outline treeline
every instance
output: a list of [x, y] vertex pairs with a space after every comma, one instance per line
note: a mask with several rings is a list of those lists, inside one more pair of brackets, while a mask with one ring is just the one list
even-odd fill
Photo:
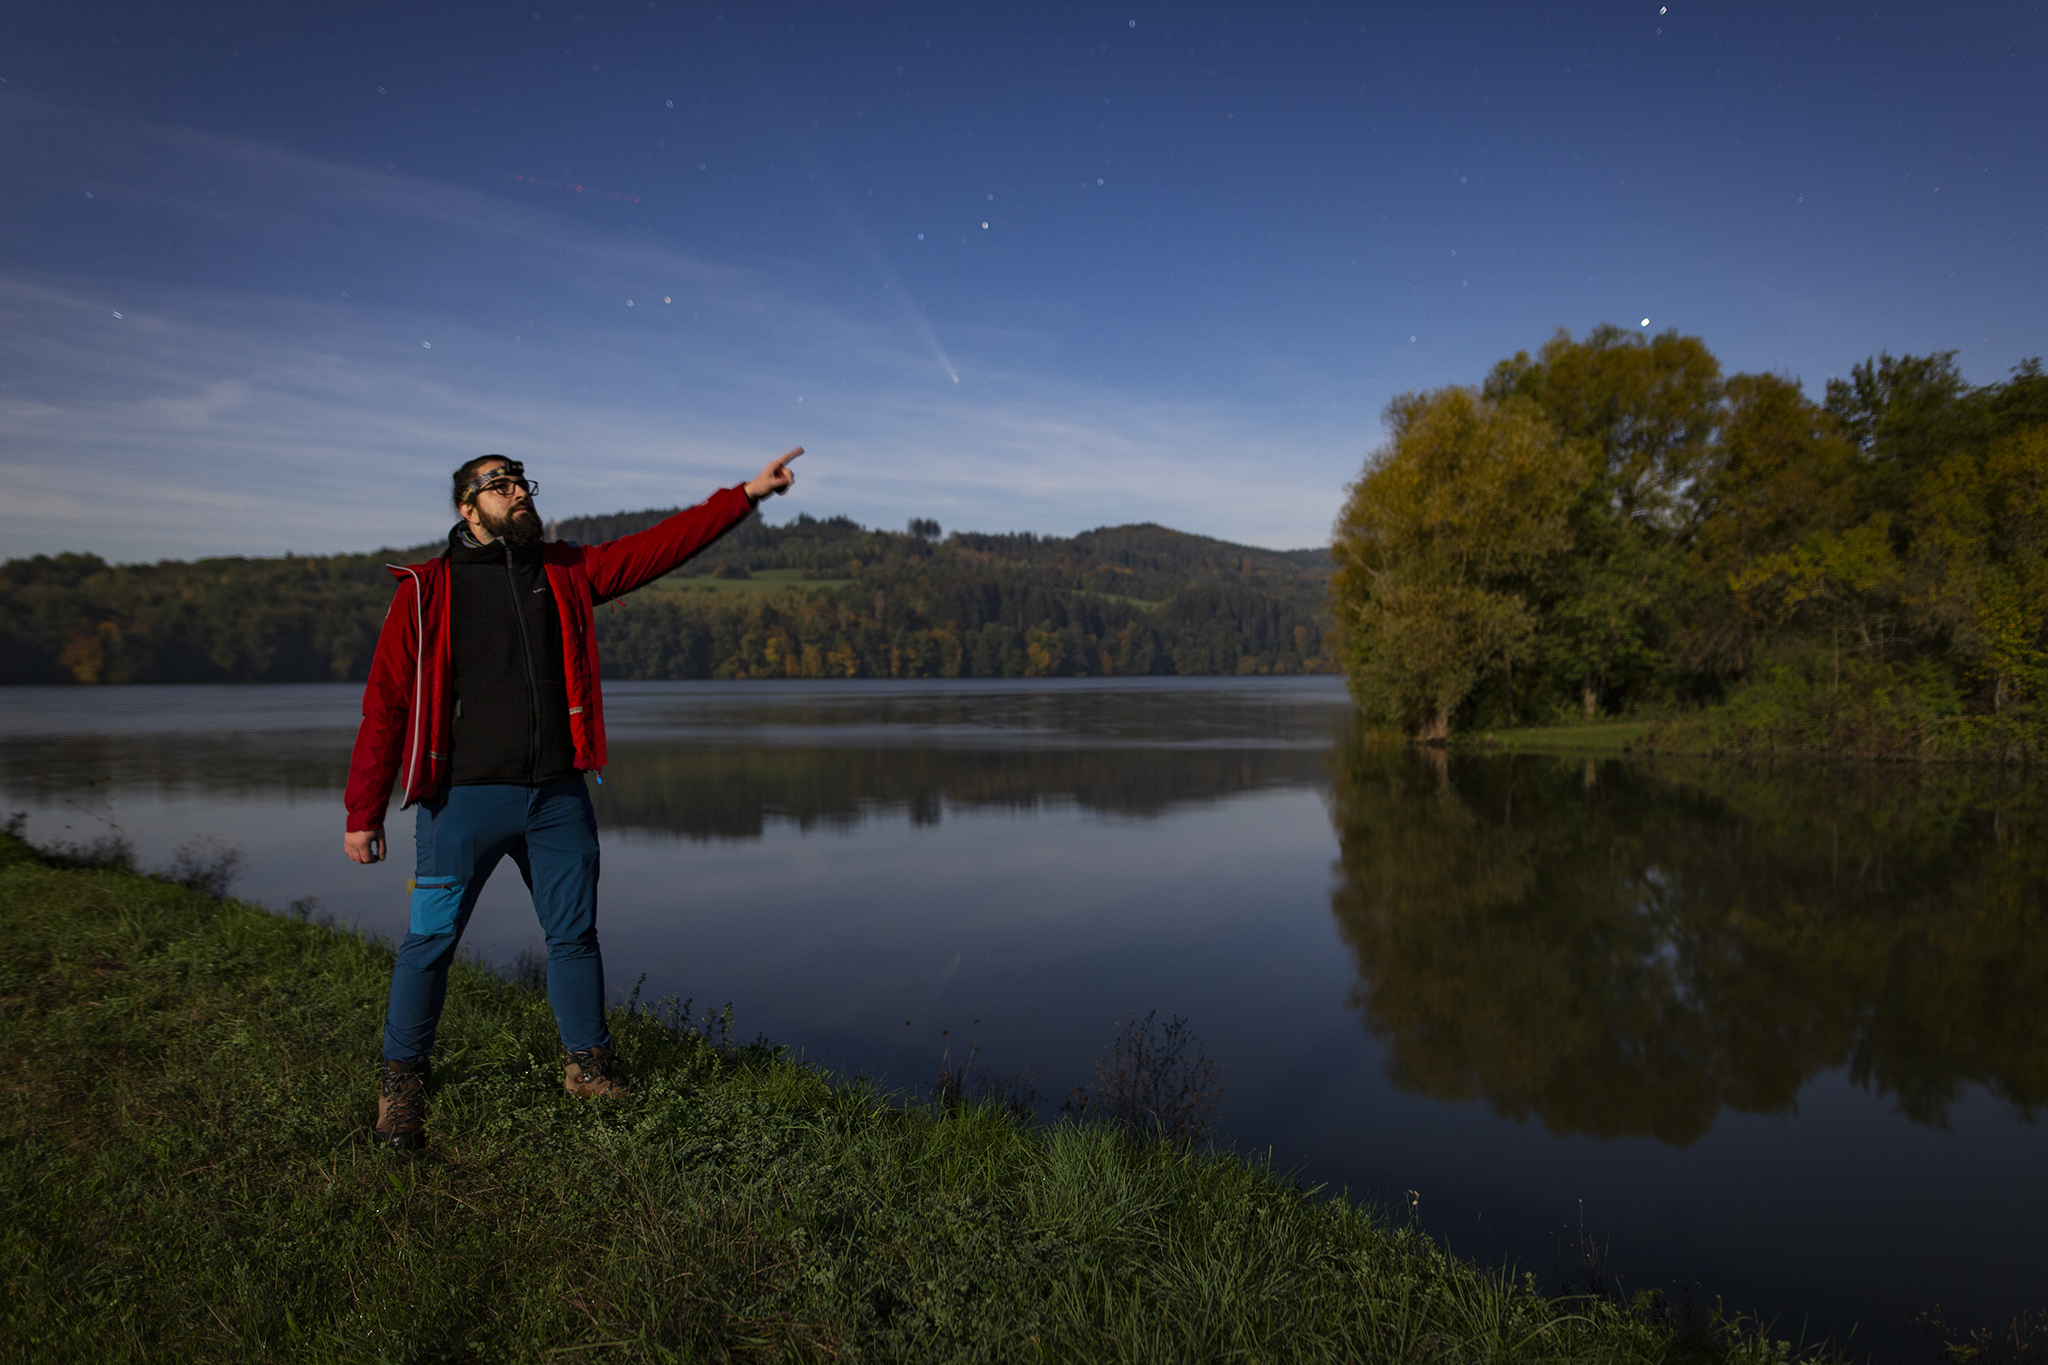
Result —
[[1386, 411], [1390, 436], [1353, 487], [1335, 537], [1331, 602], [1355, 696], [1372, 720], [1420, 735], [1631, 712], [1680, 718], [1659, 733], [1679, 747], [1817, 749], [1888, 756], [2039, 753], [2041, 703], [2048, 680], [2048, 382], [2037, 359], [2018, 366], [2007, 381], [1976, 389], [1962, 380], [1952, 353], [1867, 360], [1812, 403], [1794, 380], [1769, 374], [1726, 375], [1701, 340], [1669, 333], [1652, 338], [1606, 326], [1500, 362], [1481, 385], [1402, 395]]
[[626, 678], [1018, 677], [1286, 673], [1325, 670], [1316, 600], [1215, 583], [1187, 587], [1161, 603], [1121, 600], [1061, 585], [1051, 573], [938, 561], [921, 567], [865, 569], [843, 588], [754, 595], [667, 592], [637, 594], [601, 615], [599, 642], [605, 675]]
[[[1148, 525], [1105, 529], [1070, 538], [953, 534], [925, 520], [898, 534], [806, 515], [777, 528], [751, 518], [676, 575], [732, 580], [774, 570], [782, 581], [769, 591], [674, 591], [688, 582], [654, 585], [598, 613], [599, 643], [606, 677], [637, 679], [800, 677], [983, 677], [1314, 672], [1330, 668], [1323, 641], [1326, 553], [1262, 551]], [[394, 588], [385, 561], [424, 557], [430, 549], [369, 555], [111, 565], [91, 555], [37, 556], [0, 565], [0, 683], [57, 683], [361, 680]], [[566, 520], [549, 528], [559, 538], [594, 542], [638, 530], [670, 514], [665, 510]]]
[[115, 566], [86, 553], [11, 560], [0, 566], [0, 684], [337, 680], [365, 678], [394, 582], [383, 566], [394, 554], [268, 559], [228, 558]]

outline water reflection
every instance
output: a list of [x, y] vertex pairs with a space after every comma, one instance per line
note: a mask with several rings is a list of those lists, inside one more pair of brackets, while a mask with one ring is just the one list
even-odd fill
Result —
[[1340, 684], [1327, 676], [1244, 680], [1225, 678], [1042, 680], [1034, 682], [697, 684], [686, 690], [663, 684], [609, 684], [606, 720], [613, 734], [721, 740], [736, 736], [847, 745], [876, 742], [931, 744], [996, 742], [1008, 747], [1065, 743], [1283, 745], [1323, 749], [1346, 702]]
[[1352, 1004], [1389, 1050], [1388, 1077], [1402, 1089], [1448, 1100], [1481, 1098], [1505, 1118], [1536, 1118], [1557, 1134], [1646, 1135], [1683, 1147], [1706, 1133], [1721, 1110], [1785, 1112], [1809, 1078], [1839, 1066], [1917, 1123], [1940, 1127], [1965, 1088], [1979, 1084], [2029, 1117], [2048, 1094], [2048, 924], [2044, 802], [2035, 783], [1983, 771], [1663, 763], [1451, 756], [1350, 740], [1338, 748], [1332, 811], [1343, 852], [1333, 911], [1359, 971]]
[[[1079, 689], [1044, 685], [925, 688], [879, 685], [613, 686], [607, 698], [613, 760], [594, 791], [601, 824], [701, 839], [759, 838], [769, 823], [784, 820], [805, 829], [851, 826], [874, 816], [907, 814], [913, 824], [937, 824], [947, 806], [1023, 812], [1067, 803], [1103, 815], [1149, 817], [1262, 789], [1321, 785], [1327, 781], [1327, 749], [1343, 696], [1328, 679], [1261, 680], [1258, 688], [1219, 680], [1177, 680], [1172, 690], [1138, 681]], [[188, 723], [148, 729], [122, 718], [88, 730], [76, 706], [61, 713], [71, 728], [28, 717], [13, 734], [0, 734], [0, 787], [10, 799], [52, 804], [90, 793], [158, 796], [336, 793], [345, 785], [352, 728], [311, 726], [305, 710], [283, 713], [262, 729], [225, 731], [223, 710], [194, 705]], [[337, 722], [353, 719], [354, 694], [335, 693], [327, 713]]]
[[672, 832], [694, 839], [759, 837], [768, 822], [785, 819], [803, 828], [849, 826], [878, 815], [904, 812], [915, 825], [936, 825], [947, 806], [1021, 812], [1069, 802], [1094, 813], [1153, 817], [1176, 805], [1206, 803], [1266, 787], [1315, 784], [1323, 780], [1324, 755], [1313, 751], [1067, 748], [1039, 750], [745, 746], [700, 747], [672, 740], [638, 744], [607, 770], [598, 806], [602, 824]]
[[212, 733], [26, 735], [0, 736], [0, 787], [9, 799], [46, 803], [75, 798], [87, 792], [165, 797], [204, 795], [238, 796], [259, 793], [298, 795], [341, 791], [346, 783], [352, 732], [332, 729], [304, 732]]

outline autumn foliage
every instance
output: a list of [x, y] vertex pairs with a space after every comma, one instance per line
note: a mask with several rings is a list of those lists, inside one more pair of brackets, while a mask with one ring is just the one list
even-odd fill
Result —
[[1793, 379], [1767, 374], [1724, 375], [1703, 341], [1670, 333], [1651, 338], [1605, 326], [1499, 363], [1481, 385], [1400, 396], [1386, 411], [1389, 440], [1370, 457], [1335, 527], [1331, 603], [1355, 697], [1372, 721], [1417, 735], [1631, 712], [1685, 718], [1715, 746], [1824, 747], [1904, 756], [1989, 750], [2003, 756], [2034, 752], [2037, 709], [2048, 694], [2048, 377], [2030, 360], [2002, 383], [1975, 389], [1962, 380], [1952, 354], [1868, 360], [1814, 403]]

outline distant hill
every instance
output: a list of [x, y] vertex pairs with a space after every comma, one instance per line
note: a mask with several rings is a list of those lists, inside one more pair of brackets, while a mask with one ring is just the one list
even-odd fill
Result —
[[[753, 570], [794, 567], [818, 577], [840, 576], [854, 560], [864, 565], [928, 558], [989, 566], [1029, 567], [1067, 575], [1077, 588], [1160, 601], [1196, 582], [1255, 583], [1276, 591], [1307, 591], [1319, 600], [1332, 565], [1326, 549], [1272, 551], [1194, 535], [1150, 523], [1098, 529], [1067, 538], [1021, 534], [956, 533], [942, 539], [936, 522], [914, 523], [924, 534], [870, 530], [843, 516], [819, 520], [802, 513], [790, 523], [775, 527], [751, 517], [682, 573], [707, 573], [718, 560]], [[594, 544], [648, 528], [680, 509], [651, 510], [564, 519], [549, 525], [551, 538]]]
[[[1330, 565], [1326, 550], [1268, 551], [1146, 524], [1094, 530], [1070, 538], [942, 532], [928, 521], [898, 533], [805, 514], [779, 527], [751, 517], [683, 569], [598, 613], [600, 653], [607, 678], [984, 677], [1313, 672], [1329, 670], [1323, 598]], [[89, 555], [37, 556], [0, 565], [0, 683], [360, 680], [364, 675], [392, 589], [383, 554], [219, 560], [116, 566]], [[549, 527], [552, 538], [595, 543], [652, 526], [675, 508], [563, 519]], [[423, 558], [436, 546], [400, 553]]]

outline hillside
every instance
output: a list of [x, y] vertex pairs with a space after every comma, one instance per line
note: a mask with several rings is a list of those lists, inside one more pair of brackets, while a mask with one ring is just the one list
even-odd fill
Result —
[[[1148, 525], [1104, 528], [1067, 538], [1019, 534], [941, 533], [934, 523], [916, 522], [908, 533], [869, 529], [843, 517], [800, 517], [781, 527], [750, 518], [694, 562], [599, 613], [599, 641], [606, 677], [639, 679], [794, 677], [984, 677], [1307, 672], [1328, 670], [1323, 599], [1330, 561], [1325, 550], [1269, 551]], [[429, 547], [397, 553], [111, 565], [91, 555], [37, 556], [0, 565], [0, 684], [359, 680], [364, 676], [391, 590], [386, 559], [424, 557]], [[553, 522], [552, 536], [591, 544], [646, 528], [675, 509], [652, 509]]]
[[[1277, 552], [1185, 533], [1150, 523], [1098, 529], [1069, 538], [959, 532], [940, 540], [936, 523], [915, 523], [925, 535], [871, 530], [843, 516], [820, 520], [802, 513], [787, 525], [773, 526], [751, 517], [680, 574], [709, 574], [721, 563], [754, 571], [779, 568], [800, 569], [810, 578], [846, 579], [871, 566], [936, 561], [995, 568], [1026, 568], [1050, 572], [1077, 589], [1158, 602], [1196, 583], [1234, 583], [1284, 594], [1305, 592], [1319, 601], [1331, 567], [1326, 549]], [[563, 519], [550, 525], [552, 538], [593, 544], [645, 529], [681, 509], [672, 508]]]

